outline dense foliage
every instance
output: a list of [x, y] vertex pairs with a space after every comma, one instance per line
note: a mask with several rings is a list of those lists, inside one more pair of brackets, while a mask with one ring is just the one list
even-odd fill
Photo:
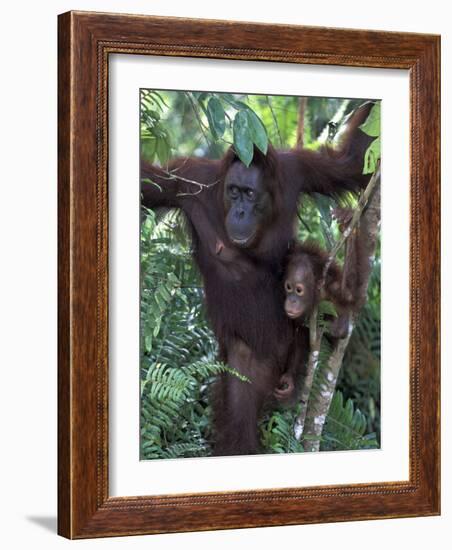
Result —
[[[202, 282], [191, 257], [191, 245], [182, 213], [172, 210], [158, 212], [144, 211], [141, 238], [141, 454], [143, 459], [203, 456], [211, 454], [211, 424], [210, 391], [216, 375], [223, 371], [228, 376], [241, 376], [216, 360], [216, 342], [204, 315]], [[184, 92], [162, 92], [141, 90], [141, 153], [147, 160], [165, 165], [174, 156], [186, 155], [219, 158], [232, 143], [243, 162], [249, 165], [254, 145], [265, 152], [269, 142], [278, 147], [294, 147], [301, 130], [304, 146], [315, 149], [320, 143], [332, 138], [330, 120], [338, 123], [361, 101], [353, 100]], [[369, 291], [369, 301], [363, 309], [348, 347], [337, 389], [330, 408], [322, 438], [321, 451], [378, 447], [380, 423], [380, 292], [379, 261], [377, 257]], [[312, 198], [304, 197], [299, 209], [299, 239], [314, 238], [329, 248], [338, 230], [330, 215], [330, 200], [317, 196]], [[262, 443], [267, 452], [303, 452], [303, 445], [293, 436], [293, 423], [298, 410], [294, 409], [268, 411], [261, 423]], [[312, 391], [320, 391], [322, 375], [322, 357], [328, 357], [328, 343], [325, 339]], [[372, 171], [379, 153], [379, 144], [367, 154], [364, 170]]]

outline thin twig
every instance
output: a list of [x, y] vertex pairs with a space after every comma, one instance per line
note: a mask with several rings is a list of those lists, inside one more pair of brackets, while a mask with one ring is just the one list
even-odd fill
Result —
[[203, 188], [207, 188], [211, 187], [216, 184], [221, 180], [217, 180], [211, 183], [207, 184], [202, 183], [179, 175], [175, 175], [175, 174], [169, 171], [165, 170], [162, 169], [165, 174], [166, 175], [160, 175], [158, 176], [162, 179], [169, 180], [179, 180], [184, 182], [191, 183], [199, 187]]
[[325, 264], [322, 275], [322, 282], [320, 286], [324, 284], [326, 276], [331, 265], [340, 249], [343, 247], [357, 225], [361, 217], [363, 211], [367, 204], [372, 192], [380, 178], [380, 166], [378, 162], [377, 170], [373, 174], [367, 186], [358, 201], [357, 207], [354, 211], [352, 218], [348, 226], [337, 241], [331, 250], [327, 261]]
[[296, 146], [298, 149], [302, 149], [304, 145], [304, 137], [305, 119], [305, 115], [308, 97], [300, 97], [299, 100], [298, 114], [298, 118], [296, 134]]
[[[320, 134], [318, 140], [320, 143], [324, 143], [328, 141], [329, 134], [330, 130], [330, 123], [335, 123], [333, 124], [339, 125], [350, 102], [350, 100], [346, 99], [341, 104], [332, 119], [330, 119]], [[342, 123], [343, 125], [343, 120]]]
[[[218, 184], [220, 180], [216, 180], [208, 184], [205, 184], [179, 175], [175, 175], [170, 172], [166, 170], [162, 169], [162, 171], [167, 175], [159, 175], [160, 178], [165, 180], [172, 181], [178, 180], [198, 186], [198, 190], [193, 192], [180, 192], [175, 195], [179, 197], [182, 196], [194, 196], [200, 194], [204, 190], [212, 187]], [[141, 180], [144, 183], [148, 183], [156, 185], [160, 190], [162, 190], [161, 186], [147, 177]]]
[[277, 133], [279, 138], [280, 145], [281, 147], [283, 146], [283, 142], [278, 123], [269, 98], [270, 97], [266, 96], [266, 100], [272, 116], [274, 124], [276, 128]]
[[[209, 139], [209, 138], [206, 132], [210, 130], [210, 126], [207, 126], [203, 123], [198, 110], [190, 94], [187, 94], [193, 110], [197, 119], [199, 125], [205, 139], [208, 145], [217, 149], [218, 152], [218, 147], [217, 142], [213, 139]], [[228, 141], [224, 137], [218, 138], [229, 146], [233, 145], [233, 142]], [[225, 111], [226, 116], [230, 119], [230, 118]]]
[[[321, 399], [314, 399], [311, 394], [314, 377], [318, 366], [323, 330], [317, 326], [318, 311], [316, 307], [309, 318], [310, 351], [306, 374], [301, 393], [300, 402], [301, 407], [294, 426], [294, 433], [297, 440], [301, 439], [303, 435], [316, 436], [316, 439], [306, 438], [303, 444], [306, 451], [318, 451], [320, 447], [320, 439], [327, 414], [336, 385], [343, 358], [355, 324], [356, 314], [351, 314], [348, 333], [346, 337], [338, 340], [328, 360], [328, 369], [327, 376], [321, 386]], [[325, 282], [328, 271], [337, 253], [347, 241], [360, 220], [365, 208], [374, 189], [380, 178], [380, 168], [378, 164], [376, 172], [372, 176], [366, 188], [359, 199], [356, 209], [348, 226], [331, 250], [323, 271], [319, 287], [320, 293]]]
[[[304, 450], [311, 452], [319, 451], [322, 433], [334, 393], [345, 353], [355, 325], [359, 310], [365, 302], [370, 274], [377, 241], [377, 235], [380, 217], [380, 197], [378, 184], [380, 180], [380, 169], [378, 165], [359, 201], [351, 221], [339, 240], [330, 252], [329, 263], [325, 267], [321, 284], [324, 284], [327, 271], [339, 249], [345, 244], [356, 226], [360, 222], [360, 234], [359, 238], [364, 240], [360, 249], [360, 255], [364, 255], [369, 258], [369, 263], [366, 269], [362, 268], [361, 275], [363, 279], [360, 283], [359, 287], [355, 289], [357, 306], [350, 314], [348, 332], [346, 338], [338, 339], [327, 362], [325, 373], [320, 382], [320, 393], [315, 396], [310, 396], [308, 403], [308, 408], [305, 418], [303, 434], [307, 436], [303, 442]], [[348, 266], [354, 255], [346, 254], [344, 269], [344, 273], [354, 266]]]
[[200, 127], [202, 133], [207, 143], [211, 143], [209, 140], [207, 135], [205, 131], [205, 127], [202, 121], [198, 111], [190, 93], [185, 93], [188, 98], [191, 105], [196, 118]]

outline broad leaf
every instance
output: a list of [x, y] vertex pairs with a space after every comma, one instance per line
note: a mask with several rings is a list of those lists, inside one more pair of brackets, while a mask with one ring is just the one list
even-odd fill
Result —
[[331, 199], [325, 196], [318, 193], [313, 193], [312, 195], [317, 208], [318, 208], [319, 212], [327, 227], [331, 227], [332, 223], [331, 206]]
[[380, 158], [381, 152], [381, 142], [380, 138], [376, 138], [371, 144], [366, 151], [364, 161], [363, 174], [370, 174], [374, 172], [376, 168], [377, 163]]
[[361, 130], [367, 134], [372, 137], [376, 137], [380, 136], [380, 123], [381, 107], [380, 102], [377, 102], [372, 108], [366, 120], [360, 127]]
[[162, 166], [167, 164], [169, 160], [170, 156], [170, 148], [168, 142], [163, 138], [159, 138], [157, 141], [156, 152], [159, 160]]
[[236, 109], [240, 111], [241, 110], [245, 108], [245, 109], [249, 109], [249, 106], [245, 103], [241, 101], [234, 98], [232, 94], [224, 93], [220, 95], [222, 95], [222, 99], [224, 100]]
[[319, 303], [319, 304], [318, 308], [319, 314], [326, 315], [328, 315], [336, 317], [338, 316], [337, 312], [332, 302], [324, 300]]
[[255, 112], [251, 110], [247, 110], [246, 112], [252, 140], [253, 142], [263, 154], [267, 154], [268, 144], [268, 138], [266, 130], [262, 122]]
[[249, 126], [247, 113], [244, 111], [239, 111], [234, 118], [233, 127], [233, 138], [234, 148], [239, 158], [246, 166], [250, 165], [253, 158], [253, 142]]
[[219, 99], [215, 97], [211, 97], [208, 103], [206, 112], [209, 123], [209, 126], [215, 139], [217, 139], [223, 136], [225, 129], [225, 113], [222, 105]]

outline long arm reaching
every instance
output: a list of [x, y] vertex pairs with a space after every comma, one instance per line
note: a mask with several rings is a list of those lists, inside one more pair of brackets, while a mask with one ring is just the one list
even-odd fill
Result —
[[141, 182], [142, 204], [149, 208], [162, 206], [183, 208], [186, 197], [195, 196], [216, 184], [219, 178], [219, 162], [214, 160], [191, 158], [179, 158], [170, 163], [167, 170], [143, 161], [141, 163]]
[[355, 110], [348, 120], [338, 148], [337, 149], [325, 146], [318, 151], [302, 150], [294, 150], [279, 152], [279, 158], [285, 181], [290, 181], [297, 191], [309, 193], [315, 192], [330, 196], [337, 197], [348, 191], [355, 192], [366, 186], [370, 176], [362, 174], [365, 153], [373, 138], [364, 133], [359, 127], [366, 120], [373, 105], [373, 102], [367, 102]]

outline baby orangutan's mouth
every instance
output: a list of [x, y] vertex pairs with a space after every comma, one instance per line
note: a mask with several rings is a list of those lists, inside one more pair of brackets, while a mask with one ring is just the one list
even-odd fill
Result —
[[302, 312], [300, 311], [286, 311], [287, 316], [290, 318], [295, 319], [301, 316], [302, 314]]

